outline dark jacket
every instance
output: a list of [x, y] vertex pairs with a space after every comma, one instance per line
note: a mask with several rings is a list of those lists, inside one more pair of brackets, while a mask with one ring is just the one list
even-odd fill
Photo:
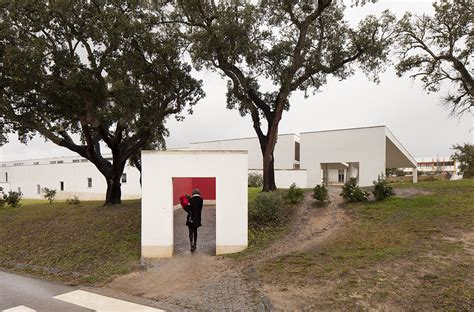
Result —
[[187, 221], [186, 225], [191, 226], [197, 227], [201, 226], [201, 214], [203, 205], [203, 201], [202, 197], [198, 196], [194, 196], [189, 200], [189, 204], [188, 208], [190, 213], [190, 217], [192, 221], [192, 222]]

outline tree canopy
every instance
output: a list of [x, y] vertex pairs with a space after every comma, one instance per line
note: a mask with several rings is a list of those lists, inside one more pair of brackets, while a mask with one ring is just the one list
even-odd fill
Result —
[[[182, 61], [183, 41], [176, 36], [174, 26], [157, 23], [157, 19], [162, 13], [161, 5], [153, 12], [135, 2], [97, 1], [12, 1], [0, 0], [0, 105], [1, 133], [17, 132], [21, 141], [26, 142], [37, 134], [56, 144], [67, 148], [90, 160], [106, 178], [108, 187], [106, 203], [113, 204], [120, 202], [120, 178], [127, 159], [146, 145], [161, 141], [166, 134], [165, 119], [173, 114], [180, 120], [180, 114], [187, 106], [189, 110], [203, 95], [200, 82], [190, 76], [191, 67]], [[102, 156], [100, 141], [112, 150], [113, 161], [109, 162]]]
[[468, 144], [462, 145], [455, 145], [451, 148], [455, 151], [455, 154], [450, 158], [458, 162], [459, 162], [459, 169], [462, 174], [464, 178], [470, 178], [474, 177], [474, 145]]
[[474, 64], [474, 0], [441, 0], [433, 4], [435, 11], [434, 17], [424, 14], [419, 16], [408, 13], [398, 22], [397, 31], [399, 36], [398, 45], [400, 60], [396, 67], [398, 75], [408, 74], [413, 78], [420, 78], [427, 92], [439, 92], [444, 81], [453, 87], [444, 98], [444, 103], [451, 111], [452, 115], [461, 115], [471, 109], [474, 105], [474, 82], [473, 78]]
[[290, 97], [293, 92], [300, 90], [308, 96], [310, 92], [320, 90], [330, 76], [343, 80], [352, 75], [356, 65], [371, 78], [376, 81], [378, 74], [383, 68], [388, 56], [388, 48], [392, 40], [394, 16], [388, 12], [384, 12], [380, 17], [368, 16], [353, 29], [344, 18], [345, 5], [340, 1], [323, 0], [315, 1], [266, 1], [256, 2], [232, 1], [180, 0], [173, 20], [181, 23], [184, 29], [183, 35], [190, 43], [190, 51], [194, 64], [199, 68], [204, 67], [217, 70], [229, 78], [227, 96], [227, 108], [238, 110], [242, 116], [247, 115], [251, 116], [254, 129], [258, 137], [263, 156], [264, 190], [272, 190], [276, 188], [273, 169], [274, 158], [273, 153], [278, 134], [278, 127], [284, 111], [290, 108]]

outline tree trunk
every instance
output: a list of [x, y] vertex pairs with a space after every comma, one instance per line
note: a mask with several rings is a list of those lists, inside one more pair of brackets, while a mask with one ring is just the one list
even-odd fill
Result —
[[121, 177], [122, 173], [116, 175], [114, 173], [113, 177], [107, 178], [106, 177], [107, 184], [107, 188], [106, 197], [105, 201], [104, 206], [109, 206], [122, 203], [121, 202]]
[[275, 181], [274, 165], [274, 161], [273, 152], [268, 156], [264, 155], [263, 160], [263, 191], [266, 192], [273, 191], [277, 189]]

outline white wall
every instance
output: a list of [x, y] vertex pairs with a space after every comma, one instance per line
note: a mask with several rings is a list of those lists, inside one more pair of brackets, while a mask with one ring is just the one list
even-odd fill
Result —
[[[0, 186], [4, 187], [5, 192], [11, 190], [16, 191], [20, 188], [24, 198], [33, 199], [43, 199], [42, 194], [38, 194], [37, 189], [37, 184], [42, 188], [46, 187], [57, 190], [57, 199], [71, 198], [75, 195], [84, 200], [105, 200], [106, 184], [105, 178], [91, 162], [84, 162], [72, 163], [73, 159], [80, 159], [80, 157], [65, 157], [63, 158], [55, 158], [14, 162], [4, 162], [0, 168]], [[124, 172], [127, 176], [127, 182], [122, 184], [122, 199], [141, 198], [141, 187], [139, 181], [140, 174], [137, 169], [126, 165]], [[60, 181], [64, 181], [64, 191], [60, 191]], [[88, 178], [92, 178], [92, 187], [88, 188]], [[49, 164], [52, 160], [57, 161], [59, 160], [65, 163]], [[5, 173], [8, 173], [8, 182], [5, 181]], [[22, 165], [14, 166], [13, 163], [22, 163]], [[34, 166], [35, 161], [40, 163]]]
[[142, 257], [148, 258], [171, 257], [173, 252], [173, 200], [172, 177], [216, 177], [216, 252], [220, 254], [240, 251], [246, 248], [248, 244], [248, 192], [247, 188], [248, 166], [248, 159], [246, 151], [190, 151], [142, 151], [142, 168], [143, 172], [142, 183], [143, 187], [142, 196]]
[[359, 184], [362, 186], [370, 186], [378, 175], [385, 172], [385, 161], [386, 143], [385, 126], [376, 127], [352, 129], [304, 133], [300, 134], [301, 148], [301, 168], [308, 170], [308, 178], [307, 187], [313, 187], [321, 182], [321, 163], [338, 163], [359, 162]]
[[[279, 169], [275, 171], [275, 182], [278, 188], [289, 188], [293, 182], [299, 187], [302, 188], [307, 188], [307, 170], [283, 170]], [[263, 174], [263, 170], [249, 170], [249, 173], [254, 173]]]
[[[248, 150], [248, 165], [249, 169], [263, 169], [263, 160], [259, 142], [257, 137], [252, 138], [248, 138], [224, 140], [204, 142], [199, 142], [191, 143], [191, 148], [198, 150]], [[284, 135], [279, 135], [274, 154], [275, 158], [275, 169], [293, 169], [294, 164], [298, 163], [295, 159], [295, 142], [299, 142], [299, 137], [294, 134], [286, 134]]]

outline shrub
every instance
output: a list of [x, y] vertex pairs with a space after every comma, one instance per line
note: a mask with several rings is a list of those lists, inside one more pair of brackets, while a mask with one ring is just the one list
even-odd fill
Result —
[[20, 201], [22, 197], [22, 193], [20, 192], [9, 191], [8, 194], [4, 194], [3, 197], [3, 198], [8, 205], [13, 208], [21, 206], [20, 205]]
[[80, 204], [80, 201], [78, 196], [76, 195], [74, 195], [72, 199], [68, 198], [67, 200], [66, 198], [66, 202], [67, 204], [76, 205]]
[[379, 175], [377, 181], [373, 181], [374, 187], [373, 191], [372, 192], [374, 196], [377, 201], [382, 201], [394, 195], [394, 192], [392, 186], [390, 186], [384, 177]]
[[0, 208], [5, 206], [5, 200], [2, 198], [0, 198]]
[[360, 188], [357, 184], [357, 179], [355, 178], [350, 178], [344, 185], [340, 194], [344, 199], [345, 201], [350, 202], [358, 202], [367, 201], [369, 194], [369, 193], [361, 189]]
[[50, 189], [46, 187], [42, 189], [43, 194], [44, 193], [43, 197], [49, 201], [51, 204], [54, 200], [57, 192], [56, 189]]
[[248, 176], [248, 186], [251, 187], [259, 187], [263, 186], [263, 175], [255, 172], [253, 173], [249, 173]]
[[280, 221], [282, 216], [284, 204], [281, 194], [277, 192], [262, 192], [257, 195], [252, 203], [249, 208], [249, 222], [254, 226], [266, 226], [271, 224]]
[[329, 201], [329, 196], [327, 188], [323, 185], [316, 185], [316, 187], [314, 188], [312, 197], [319, 203], [322, 204], [327, 201]]
[[301, 203], [304, 199], [304, 190], [298, 187], [297, 187], [295, 183], [292, 183], [290, 187], [285, 196], [286, 202], [293, 205], [296, 204]]

